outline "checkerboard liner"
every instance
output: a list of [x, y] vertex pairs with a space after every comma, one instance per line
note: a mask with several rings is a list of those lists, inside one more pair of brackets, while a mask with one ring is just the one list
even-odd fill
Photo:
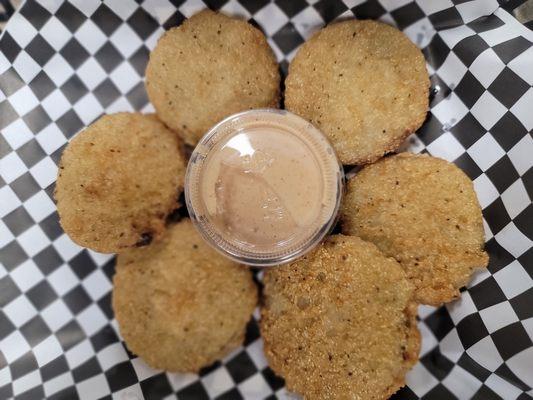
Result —
[[420, 361], [408, 375], [407, 384], [394, 399], [533, 399], [533, 135], [533, 32], [518, 23], [497, 1], [321, 0], [266, 1], [222, 0], [144, 0], [77, 1], [28, 0], [9, 22], [0, 44], [0, 398], [31, 399], [152, 399], [169, 398], [190, 399], [286, 399], [297, 398], [286, 391], [283, 380], [273, 374], [264, 357], [257, 323], [258, 313], [248, 327], [244, 346], [199, 374], [170, 374], [152, 369], [129, 351], [122, 341], [109, 302], [115, 259], [77, 246], [61, 231], [52, 195], [60, 154], [71, 137], [104, 113], [139, 110], [153, 112], [143, 88], [143, 77], [148, 55], [162, 33], [206, 6], [248, 19], [266, 33], [284, 74], [299, 45], [324, 24], [343, 17], [374, 18], [395, 25], [406, 33], [424, 52], [432, 82], [431, 109], [424, 126], [404, 146], [414, 152], [425, 152], [454, 162], [471, 177], [482, 206], [490, 263], [488, 270], [477, 273], [458, 301], [439, 308], [420, 306], [419, 327], [423, 337]]

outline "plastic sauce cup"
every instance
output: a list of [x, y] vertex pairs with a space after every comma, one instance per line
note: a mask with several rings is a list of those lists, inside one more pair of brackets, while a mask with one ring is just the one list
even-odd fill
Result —
[[343, 170], [329, 141], [317, 128], [300, 117], [284, 110], [266, 109], [256, 109], [236, 114], [225, 119], [212, 128], [200, 141], [190, 157], [185, 180], [185, 199], [192, 222], [206, 241], [218, 251], [240, 263], [256, 266], [269, 266], [289, 262], [311, 250], [329, 233], [335, 224], [343, 190], [344, 179]]

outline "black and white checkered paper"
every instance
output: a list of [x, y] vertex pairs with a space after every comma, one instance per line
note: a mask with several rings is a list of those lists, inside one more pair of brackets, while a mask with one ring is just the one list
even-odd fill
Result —
[[[127, 350], [119, 335], [110, 304], [111, 279], [114, 272], [114, 258], [78, 247], [61, 230], [52, 196], [59, 158], [69, 139], [103, 113], [137, 110], [152, 111], [142, 83], [149, 52], [165, 29], [177, 25], [207, 5], [196, 0], [110, 0], [103, 3], [95, 0], [28, 0], [9, 22], [0, 43], [0, 399], [143, 399], [230, 399], [293, 398], [266, 364], [256, 321], [249, 325], [245, 346], [199, 374], [167, 374], [153, 369]], [[458, 301], [441, 308], [421, 307], [419, 325], [423, 338], [420, 361], [408, 375], [407, 385], [394, 399], [533, 399], [533, 137], [533, 32], [515, 20], [496, 0], [429, 0], [425, 1], [297, 0], [210, 0], [208, 7], [248, 19], [265, 32], [284, 72], [299, 46], [318, 28], [340, 17], [376, 18], [402, 29], [425, 53], [432, 84], [431, 111], [424, 126], [408, 140], [408, 149], [430, 153], [458, 164], [473, 180], [483, 210], [490, 263], [488, 270], [478, 273]]]

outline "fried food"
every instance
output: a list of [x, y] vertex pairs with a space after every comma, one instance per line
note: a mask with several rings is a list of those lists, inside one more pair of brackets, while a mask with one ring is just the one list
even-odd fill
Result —
[[146, 72], [146, 86], [148, 95], [162, 121], [168, 126], [179, 133], [186, 143], [193, 145], [215, 124], [224, 118], [232, 114], [254, 108], [278, 107], [280, 79], [276, 61], [274, 55], [262, 33], [247, 22], [231, 18], [209, 10], [204, 10], [190, 18], [181, 25], [166, 32], [160, 39], [156, 47], [151, 53]]
[[486, 267], [489, 258], [484, 251], [484, 233], [481, 210], [471, 181], [458, 167], [444, 160], [424, 155], [402, 153], [385, 159], [366, 167], [348, 182], [346, 195], [341, 210], [342, 231], [347, 234], [356, 235], [377, 245], [386, 255], [394, 257], [403, 267], [409, 278], [416, 287], [416, 299], [423, 304], [437, 305], [450, 301], [459, 296], [459, 289], [469, 281], [474, 269]]
[[290, 264], [266, 270], [264, 281], [265, 302], [262, 309], [261, 326], [267, 360], [274, 371], [285, 379], [288, 389], [296, 392], [309, 399], [386, 399], [404, 385], [404, 376], [417, 360], [420, 344], [420, 337], [416, 324], [416, 305], [413, 301], [413, 289], [400, 265], [394, 259], [385, 257], [375, 246], [356, 237], [337, 235], [331, 237], [314, 252]]
[[194, 372], [212, 363], [240, 345], [244, 339], [246, 326], [257, 303], [257, 290], [250, 270], [231, 261], [218, 254], [205, 243], [196, 231], [189, 220], [185, 219], [170, 228], [167, 234], [161, 241], [144, 248], [130, 250], [118, 256], [112, 303], [121, 333], [131, 351], [141, 357], [152, 367], [171, 371]]
[[329, 137], [342, 163], [351, 165], [369, 163], [398, 148], [405, 138], [420, 127], [425, 119], [429, 103], [429, 79], [422, 53], [401, 31], [382, 23], [368, 20], [360, 21], [350, 20], [329, 25], [317, 33], [302, 46], [291, 63], [285, 85], [285, 108], [305, 118], [318, 127]]
[[178, 206], [178, 196], [183, 190], [185, 166], [180, 139], [153, 116], [129, 112], [104, 116], [76, 136], [67, 146], [61, 159], [55, 193], [61, 226], [74, 242], [100, 252], [118, 252], [130, 247], [149, 243], [151, 239], [159, 237], [164, 230], [166, 216]]

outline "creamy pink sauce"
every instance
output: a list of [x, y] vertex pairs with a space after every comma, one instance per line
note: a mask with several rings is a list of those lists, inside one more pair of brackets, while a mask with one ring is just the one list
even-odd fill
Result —
[[238, 132], [214, 148], [205, 162], [201, 184], [201, 191], [209, 217], [214, 225], [243, 244], [262, 247], [297, 239], [300, 236], [308, 234], [309, 230], [315, 228], [322, 209], [325, 205], [323, 175], [319, 161], [312, 150], [302, 138], [272, 127], [261, 126], [247, 128]]

